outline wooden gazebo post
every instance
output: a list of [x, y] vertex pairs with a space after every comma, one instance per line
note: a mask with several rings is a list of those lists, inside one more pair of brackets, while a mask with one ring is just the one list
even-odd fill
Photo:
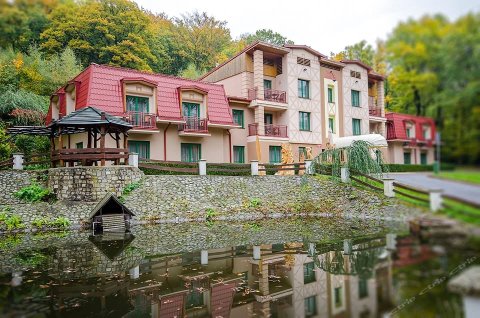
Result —
[[[124, 150], [127, 154], [129, 153], [127, 147], [128, 147], [127, 140], [127, 134], [125, 131], [123, 134], [123, 146]], [[128, 165], [128, 159], [129, 161], [128, 156], [124, 159], [124, 164], [127, 165]]]
[[[102, 124], [100, 132], [101, 133], [100, 146], [100, 151], [102, 156], [101, 161], [101, 166], [105, 166], [105, 136], [106, 132], [105, 128], [105, 124]], [[101, 112], [101, 120], [103, 121], [106, 119], [105, 112]]]
[[[62, 154], [61, 152], [63, 148], [62, 131], [62, 127], [60, 127], [58, 128], [59, 136], [59, 152], [60, 158], [62, 158]], [[65, 160], [61, 159], [59, 161], [59, 166], [62, 167], [64, 166], [64, 161]]]

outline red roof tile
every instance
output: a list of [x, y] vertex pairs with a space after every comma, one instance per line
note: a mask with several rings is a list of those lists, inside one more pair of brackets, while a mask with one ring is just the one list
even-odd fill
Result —
[[178, 92], [178, 87], [195, 87], [200, 90], [207, 92], [208, 116], [209, 121], [213, 123], [224, 123], [233, 124], [228, 102], [222, 85], [213, 84], [171, 76], [160, 74], [153, 74], [136, 70], [104, 65], [92, 64], [77, 76], [73, 79], [80, 82], [79, 88], [76, 94], [76, 109], [92, 106], [113, 114], [123, 112], [122, 80], [138, 79], [157, 85], [157, 94], [158, 116], [162, 119], [166, 119], [177, 120], [181, 119], [181, 111]]
[[436, 130], [435, 123], [433, 118], [397, 113], [390, 112], [386, 114], [387, 122], [393, 130], [389, 135], [388, 139], [393, 139], [408, 140], [406, 133], [405, 122], [412, 122], [415, 126], [415, 138], [419, 140], [424, 140], [423, 136], [422, 127], [424, 125], [430, 126], [430, 135], [433, 140], [435, 135]]

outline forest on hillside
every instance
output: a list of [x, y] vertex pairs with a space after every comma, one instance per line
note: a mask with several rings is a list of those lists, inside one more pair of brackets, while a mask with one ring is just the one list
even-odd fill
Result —
[[[232, 38], [227, 22], [201, 12], [187, 12], [179, 17], [170, 17], [162, 13], [153, 13], [128, 0], [0, 0], [0, 115], [2, 128], [9, 124], [26, 125], [42, 124], [48, 105], [49, 95], [91, 63], [108, 64], [155, 72], [195, 78], [236, 53], [256, 39], [280, 45], [293, 41], [274, 31], [265, 29]], [[452, 22], [443, 15], [426, 15], [419, 19], [409, 19], [398, 24], [384, 40], [379, 40], [373, 45], [361, 40], [339, 52], [330, 52], [333, 59], [359, 59], [373, 67], [377, 72], [387, 75], [386, 92], [386, 105], [389, 110], [434, 117], [443, 138], [442, 153], [445, 160], [462, 164], [480, 164], [480, 47], [480, 13], [469, 13]], [[31, 138], [21, 138], [14, 144], [7, 142], [4, 129], [0, 129], [0, 160], [15, 150], [30, 151], [35, 148], [49, 146]]]

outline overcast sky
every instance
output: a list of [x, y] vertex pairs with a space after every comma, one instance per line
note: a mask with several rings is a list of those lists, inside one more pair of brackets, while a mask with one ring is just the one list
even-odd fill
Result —
[[327, 0], [296, 0], [254, 0], [237, 1], [193, 0], [159, 1], [149, 0], [134, 0], [142, 7], [157, 13], [164, 12], [169, 16], [179, 16], [183, 13], [195, 10], [204, 11], [218, 19], [227, 21], [233, 38], [238, 38], [240, 34], [248, 32], [253, 34], [257, 29], [268, 28], [280, 33], [298, 44], [305, 44], [327, 55], [332, 51], [337, 52], [343, 49], [347, 45], [352, 44], [364, 39], [373, 45], [378, 38], [385, 39], [388, 33], [396, 26], [399, 21], [404, 21], [410, 17], [416, 18], [428, 13], [442, 13], [454, 19], [470, 11], [480, 12], [480, 0]]

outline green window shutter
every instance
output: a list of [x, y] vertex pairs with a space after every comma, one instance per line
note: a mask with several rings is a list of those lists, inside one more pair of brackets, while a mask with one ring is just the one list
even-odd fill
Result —
[[356, 90], [351, 90], [351, 102], [353, 107], [360, 107], [360, 92]]
[[126, 98], [126, 110], [129, 111], [139, 112], [148, 113], [149, 111], [149, 98], [145, 97], [133, 96], [127, 95]]
[[79, 142], [77, 143], [76, 144], [76, 149], [83, 149], [84, 147], [83, 146], [83, 142]]
[[404, 152], [404, 164], [411, 164], [411, 152]]
[[270, 163], [280, 163], [281, 161], [281, 146], [269, 146], [269, 159]]
[[308, 112], [299, 112], [299, 129], [303, 131], [310, 131], [310, 113]]
[[330, 132], [335, 133], [335, 125], [334, 118], [330, 117], [328, 119], [329, 131], [332, 131]]
[[239, 110], [233, 109], [232, 111], [233, 115], [233, 119], [234, 123], [244, 128], [244, 112], [243, 110]]
[[298, 94], [299, 98], [304, 98], [308, 99], [309, 97], [309, 81], [299, 79], [298, 82]]
[[315, 277], [314, 264], [315, 263], [312, 262], [304, 264], [304, 284], [310, 283], [315, 281]]
[[264, 89], [271, 89], [272, 87], [272, 82], [273, 81], [269, 80], [264, 79]]
[[128, 146], [129, 152], [133, 152], [138, 153], [139, 157], [139, 159], [150, 159], [150, 142], [148, 141], [139, 141], [129, 140], [128, 142]]
[[364, 298], [368, 296], [368, 281], [365, 279], [359, 278], [358, 284], [359, 290], [359, 298]]
[[201, 158], [201, 144], [189, 143], [181, 143], [181, 161], [186, 162], [198, 162]]
[[361, 120], [359, 119], [354, 119], [356, 118], [352, 119], [352, 131], [353, 135], [361, 135]]
[[316, 296], [311, 296], [304, 299], [305, 309], [305, 317], [311, 317], [317, 315], [316, 302]]
[[245, 147], [243, 146], [233, 146], [233, 157], [234, 163], [245, 163]]
[[333, 103], [334, 102], [333, 91], [333, 87], [329, 86], [328, 89], [328, 101], [329, 103]]
[[195, 117], [200, 118], [200, 104], [194, 103], [183, 102], [182, 104], [183, 108], [183, 115], [186, 117]]
[[427, 153], [422, 152], [420, 155], [420, 160], [422, 165], [426, 165], [427, 163]]

